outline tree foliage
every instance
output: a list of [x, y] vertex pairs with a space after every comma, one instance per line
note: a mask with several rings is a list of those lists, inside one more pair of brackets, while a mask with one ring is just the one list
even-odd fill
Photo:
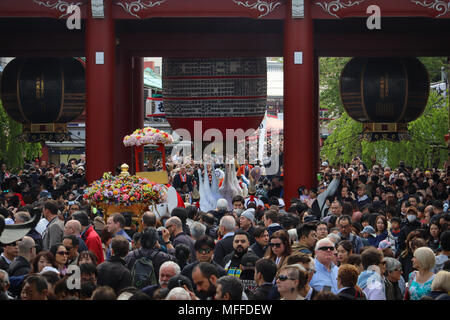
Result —
[[328, 108], [330, 115], [338, 116], [345, 113], [339, 93], [339, 81], [342, 70], [350, 58], [330, 57], [322, 57], [319, 61], [319, 76], [320, 98], [320, 108]]
[[423, 168], [430, 167], [443, 167], [444, 162], [448, 159], [447, 149], [444, 137], [448, 132], [449, 126], [449, 104], [448, 99], [438, 95], [435, 91], [431, 91], [427, 106], [422, 116], [409, 124], [408, 129], [411, 136], [411, 141], [406, 140], [399, 142], [395, 142], [382, 140], [377, 142], [359, 141], [359, 135], [362, 131], [362, 124], [357, 122], [351, 118], [345, 113], [340, 117], [330, 123], [330, 128], [333, 132], [326, 140], [321, 151], [322, 158], [328, 160], [330, 164], [335, 165], [342, 163], [348, 163], [356, 156], [361, 157], [366, 164], [371, 165], [378, 163], [384, 166], [397, 167], [401, 160], [405, 161], [406, 165]]
[[448, 67], [447, 58], [445, 57], [419, 57], [418, 59], [423, 63], [428, 71], [430, 79], [430, 82], [437, 82], [441, 81], [441, 68], [444, 67], [445, 72], [449, 73], [448, 72]]
[[13, 172], [16, 172], [23, 167], [25, 160], [30, 160], [41, 156], [41, 145], [38, 143], [32, 143], [22, 142], [18, 139], [22, 132], [22, 125], [9, 117], [3, 107], [0, 100], [0, 161], [5, 162], [9, 170]]

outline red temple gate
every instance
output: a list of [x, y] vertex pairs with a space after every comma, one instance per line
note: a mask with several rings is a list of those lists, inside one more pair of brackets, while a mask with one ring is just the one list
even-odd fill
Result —
[[[316, 184], [315, 175], [319, 164], [318, 157], [318, 56], [449, 56], [450, 1], [426, 0], [350, 0], [249, 0], [245, 1], [233, 0], [110, 0], [66, 0], [1, 0], [0, 5], [0, 56], [86, 56], [86, 130], [87, 180], [92, 181], [124, 162], [131, 163], [131, 151], [122, 145], [122, 137], [143, 125], [142, 72], [142, 56], [178, 57], [253, 57], [284, 56], [284, 169], [285, 202], [289, 205], [290, 199], [297, 196], [297, 189], [301, 184], [310, 187]], [[67, 9], [71, 5], [79, 5], [82, 21], [80, 30], [69, 30], [66, 25]], [[367, 9], [371, 5], [377, 5], [381, 11], [381, 30], [371, 30], [366, 27]]]

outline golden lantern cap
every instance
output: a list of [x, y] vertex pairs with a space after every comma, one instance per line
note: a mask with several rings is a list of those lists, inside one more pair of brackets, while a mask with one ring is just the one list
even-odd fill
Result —
[[129, 166], [125, 163], [121, 165], [121, 168], [122, 172], [118, 175], [121, 177], [125, 177], [130, 176], [130, 173], [127, 171], [129, 170]]

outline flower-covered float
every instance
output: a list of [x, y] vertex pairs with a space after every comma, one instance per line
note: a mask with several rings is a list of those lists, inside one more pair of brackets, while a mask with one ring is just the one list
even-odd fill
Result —
[[105, 223], [109, 215], [119, 212], [129, 212], [133, 213], [132, 219], [136, 221], [140, 224], [140, 219], [143, 213], [153, 207], [167, 201], [167, 190], [166, 186], [152, 182], [144, 178], [129, 175], [128, 171], [128, 165], [125, 164], [121, 166], [122, 172], [119, 176], [114, 176], [110, 173], [105, 173], [101, 179], [95, 181], [86, 188], [83, 198], [90, 202], [91, 205], [102, 209], [104, 213], [104, 217]]
[[165, 162], [165, 146], [174, 142], [173, 137], [168, 133], [161, 130], [150, 127], [145, 128], [136, 130], [130, 135], [125, 136], [123, 140], [124, 146], [128, 147], [133, 145], [135, 148], [135, 156], [136, 172], [139, 172], [139, 167], [138, 154], [143, 151], [143, 146], [151, 144], [154, 145], [158, 145], [158, 151], [162, 152], [163, 164], [163, 170], [166, 170]]

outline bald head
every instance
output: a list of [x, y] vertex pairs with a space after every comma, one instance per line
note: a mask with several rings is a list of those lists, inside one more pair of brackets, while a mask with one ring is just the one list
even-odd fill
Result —
[[18, 243], [19, 255], [25, 257], [29, 262], [35, 255], [35, 242], [32, 238], [28, 236], [24, 236]]
[[176, 217], [172, 217], [168, 219], [165, 224], [166, 228], [168, 228], [172, 225], [173, 225], [175, 230], [180, 231], [182, 231], [182, 222], [180, 218]]
[[70, 220], [66, 222], [64, 229], [64, 236], [75, 235], [75, 236], [79, 236], [81, 232], [81, 223], [77, 220]]
[[149, 211], [147, 211], [143, 214], [142, 219], [142, 221], [144, 229], [148, 227], [155, 227], [157, 221], [156, 216], [153, 212]]

